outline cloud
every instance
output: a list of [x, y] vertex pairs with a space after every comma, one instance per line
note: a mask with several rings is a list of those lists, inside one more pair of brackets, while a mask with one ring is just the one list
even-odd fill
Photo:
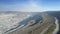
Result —
[[42, 3], [34, 0], [25, 1], [27, 2], [26, 4], [24, 0], [24, 3], [18, 3], [10, 5], [8, 5], [0, 6], [0, 11], [17, 11], [30, 12], [40, 12], [46, 10], [48, 10], [43, 8], [42, 8], [41, 4]]
[[28, 4], [26, 4], [24, 8], [25, 8], [25, 9], [21, 11], [27, 12], [25, 11], [30, 12], [40, 12], [48, 10], [46, 9], [41, 6], [42, 4], [42, 3], [37, 1], [31, 0], [30, 0]]
[[[40, 12], [44, 9], [40, 6], [39, 6], [38, 2], [39, 3], [38, 1], [30, 0], [28, 4], [24, 5], [23, 11], [22, 9], [21, 11], [27, 12], [25, 11], [30, 12], [39, 12], [40, 10]], [[40, 4], [41, 6], [41, 3]]]

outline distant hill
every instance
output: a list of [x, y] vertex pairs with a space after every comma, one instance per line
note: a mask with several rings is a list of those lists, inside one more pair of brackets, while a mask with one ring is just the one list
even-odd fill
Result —
[[52, 16], [57, 17], [60, 21], [60, 11], [48, 11], [43, 13], [46, 13]]

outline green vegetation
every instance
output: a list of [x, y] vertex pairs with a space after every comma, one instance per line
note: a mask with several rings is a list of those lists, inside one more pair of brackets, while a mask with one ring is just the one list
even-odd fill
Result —
[[[32, 30], [27, 33], [31, 34], [33, 31], [40, 30], [39, 33], [39, 34], [44, 30], [47, 24], [51, 23], [49, 22], [53, 23], [51, 21], [52, 17], [47, 15], [44, 15], [43, 18], [43, 22], [45, 23], [41, 24], [39, 25], [41, 26], [39, 26], [32, 31]], [[46, 32], [45, 34], [47, 33], [47, 34], [51, 32], [53, 32], [54, 28], [55, 28], [55, 24], [51, 25], [52, 26], [48, 25], [50, 26]], [[50, 30], [51, 30], [51, 31], [50, 32]], [[46, 25], [45, 25], [45, 24], [46, 24]]]
[[55, 25], [51, 25], [48, 29], [44, 34], [53, 34], [54, 28], [55, 30]]

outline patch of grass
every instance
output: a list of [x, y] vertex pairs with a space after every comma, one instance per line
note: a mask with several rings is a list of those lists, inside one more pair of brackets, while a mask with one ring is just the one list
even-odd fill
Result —
[[51, 25], [48, 29], [44, 34], [53, 34], [53, 32], [56, 27], [55, 25]]

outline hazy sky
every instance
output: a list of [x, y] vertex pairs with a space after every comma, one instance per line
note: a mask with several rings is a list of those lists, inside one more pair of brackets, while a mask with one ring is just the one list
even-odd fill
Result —
[[54, 10], [52, 11], [56, 10], [60, 10], [60, 0], [0, 0], [0, 11], [29, 11], [27, 12], [34, 11], [32, 12], [36, 11], [34, 12], [39, 11], [43, 11], [52, 10], [50, 11]]

